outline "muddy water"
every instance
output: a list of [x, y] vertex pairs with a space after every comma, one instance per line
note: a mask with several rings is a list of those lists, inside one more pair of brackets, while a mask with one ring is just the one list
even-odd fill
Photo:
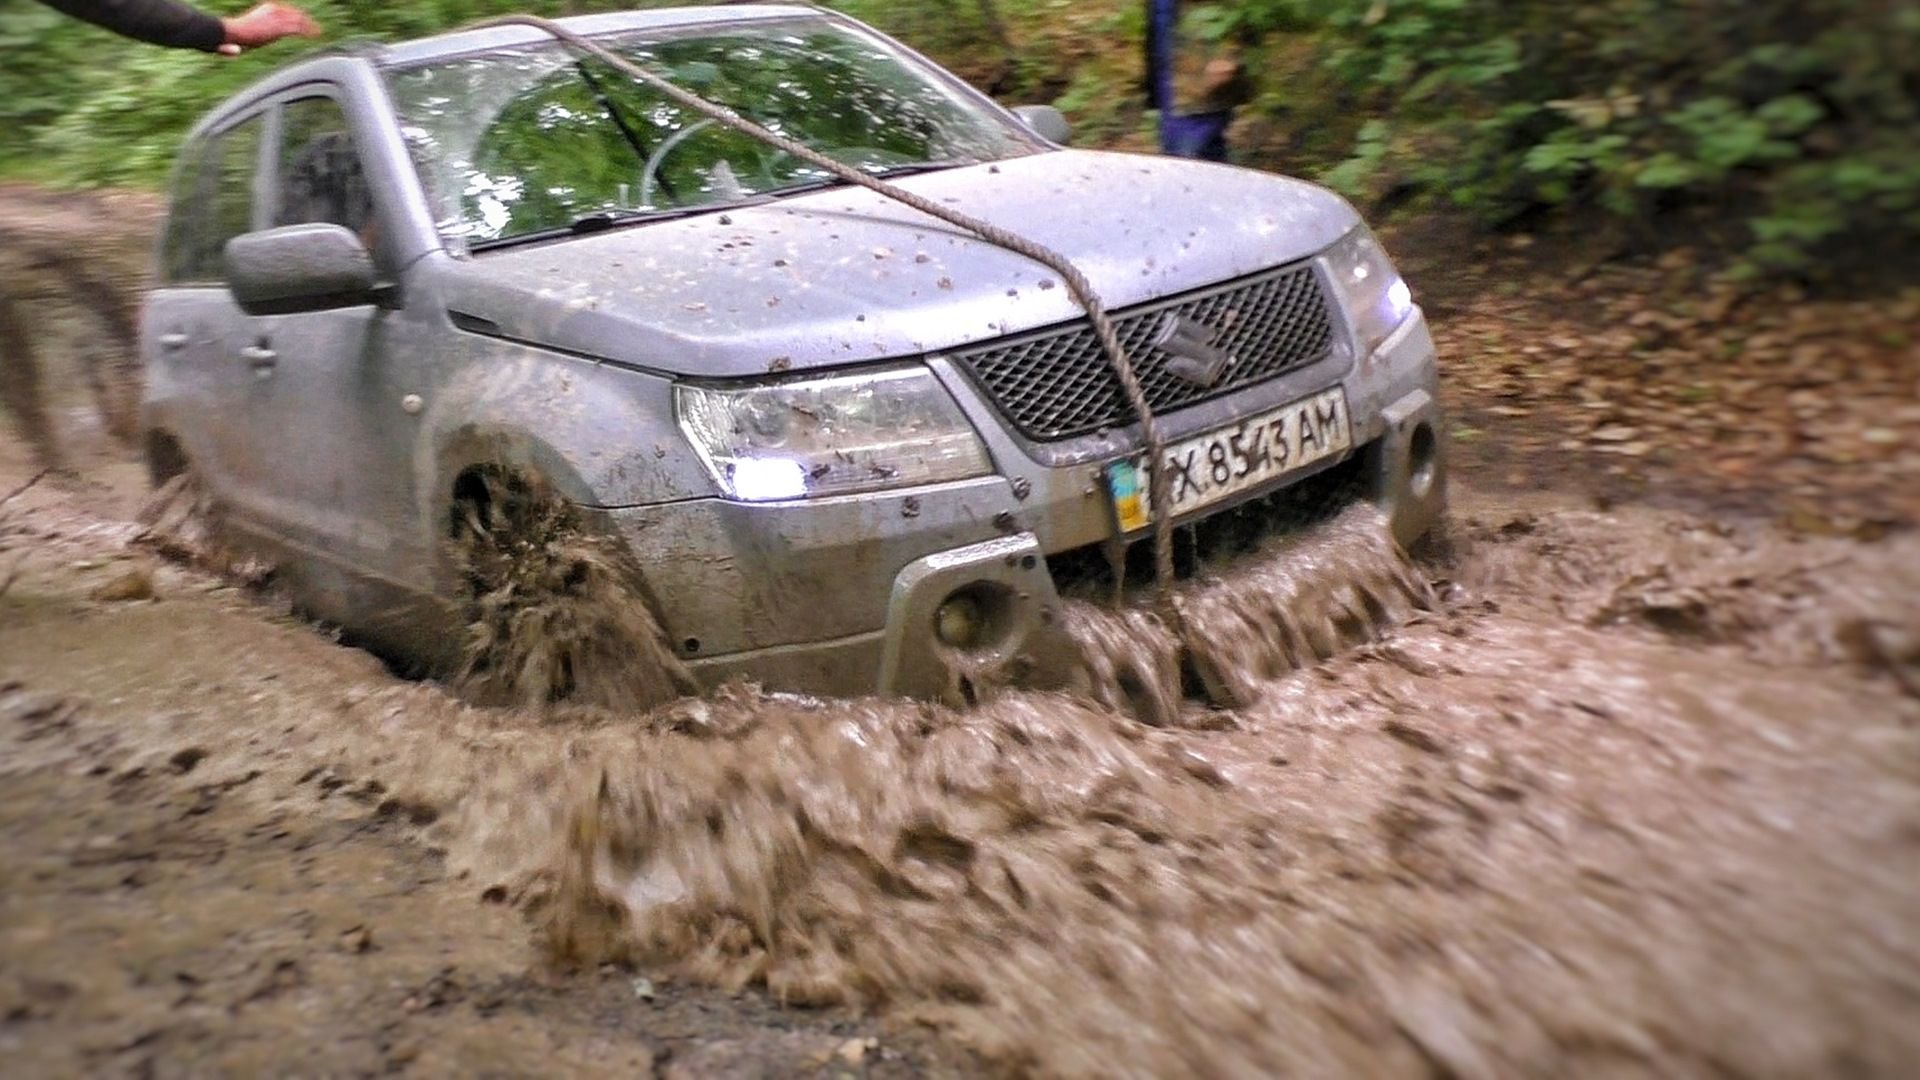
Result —
[[[1064, 1075], [1420, 1071], [1481, 1075], [1559, 1067], [1790, 1073], [1893, 1069], [1920, 1047], [1910, 1020], [1920, 992], [1920, 711], [1897, 690], [1920, 632], [1920, 560], [1911, 541], [1869, 550], [1743, 537], [1688, 519], [1561, 512], [1468, 525], [1455, 563], [1418, 572], [1347, 519], [1185, 590], [1187, 630], [1246, 706], [1230, 711], [1160, 705], [1188, 722], [1159, 731], [1079, 696], [1010, 694], [967, 712], [888, 702], [818, 702], [740, 692], [668, 707], [644, 725], [576, 716], [562, 754], [516, 746], [466, 786], [438, 835], [475, 876], [522, 903], [557, 956], [661, 966], [726, 986], [762, 985], [792, 1004], [858, 1002], [937, 1023], [1002, 1065]], [[1149, 616], [1076, 612], [1098, 696], [1114, 707], [1180, 685], [1169, 633]]]
[[1419, 609], [1432, 609], [1435, 598], [1426, 580], [1390, 539], [1380, 515], [1370, 506], [1356, 505], [1329, 522], [1270, 540], [1251, 557], [1239, 556], [1200, 566], [1194, 580], [1176, 589], [1171, 616], [1157, 605], [1116, 608], [1075, 600], [1065, 605], [1064, 626], [1079, 656], [1070, 684], [1095, 703], [1157, 725], [1214, 726], [1226, 720], [1182, 702], [1185, 689], [1214, 706], [1246, 706], [1258, 701], [1265, 685], [1278, 676], [1314, 665], [1356, 645], [1372, 641]]
[[[1181, 679], [1169, 632], [1149, 615], [1076, 609], [1088, 694], [1007, 693], [968, 711], [886, 701], [822, 702], [739, 689], [637, 715], [586, 709], [518, 713], [468, 708], [286, 625], [266, 635], [246, 611], [176, 598], [67, 631], [50, 623], [2, 640], [29, 674], [81, 642], [135, 666], [143, 642], [170, 632], [169, 669], [192, 673], [245, 637], [281, 666], [239, 709], [181, 706], [82, 735], [161, 762], [195, 739], [297, 793], [377, 787], [388, 821], [406, 821], [478, 905], [515, 905], [548, 955], [578, 963], [613, 960], [804, 1005], [849, 1002], [950, 1034], [998, 1068], [1049, 1075], [1535, 1074], [1547, 1071], [1897, 1075], [1920, 1048], [1920, 703], [1901, 688], [1920, 665], [1920, 546], [1911, 535], [1867, 547], [1729, 530], [1691, 517], [1479, 506], [1462, 517], [1452, 560], [1413, 568], [1347, 521], [1198, 579], [1181, 596], [1188, 637], [1241, 707], [1214, 710], [1171, 696]], [[16, 748], [16, 768], [80, 751], [43, 741]], [[1135, 718], [1144, 694], [1178, 722], [1155, 728]], [[98, 697], [142, 676], [102, 667]], [[174, 697], [204, 698], [203, 671]]]

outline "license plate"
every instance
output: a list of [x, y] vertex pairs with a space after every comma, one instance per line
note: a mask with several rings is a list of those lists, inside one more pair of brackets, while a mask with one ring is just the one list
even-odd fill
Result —
[[[1236, 423], [1165, 447], [1171, 513], [1177, 519], [1284, 475], [1350, 449], [1353, 440], [1343, 388], [1336, 387]], [[1145, 454], [1109, 464], [1105, 475], [1121, 531], [1131, 532], [1149, 525], [1153, 517], [1147, 463]]]

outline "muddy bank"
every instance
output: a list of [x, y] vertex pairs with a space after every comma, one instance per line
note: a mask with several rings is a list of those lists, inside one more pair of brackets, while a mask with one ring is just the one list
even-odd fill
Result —
[[[1911, 535], [1869, 544], [1733, 530], [1681, 515], [1467, 502], [1452, 561], [1408, 570], [1389, 552], [1341, 547], [1368, 581], [1420, 580], [1376, 612], [1349, 590], [1350, 634], [1330, 661], [1288, 660], [1289, 634], [1249, 635], [1296, 579], [1282, 551], [1196, 584], [1188, 608], [1219, 636], [1252, 704], [1156, 729], [1081, 697], [1011, 693], [966, 711], [878, 701], [822, 702], [737, 691], [637, 715], [582, 709], [521, 713], [466, 708], [431, 686], [403, 683], [247, 594], [162, 562], [152, 565], [154, 601], [89, 600], [127, 570], [129, 527], [37, 489], [0, 530], [0, 562], [30, 560], [0, 607], [0, 710], [11, 832], [44, 850], [8, 883], [10, 1044], [46, 1061], [130, 1063], [142, 1031], [121, 1017], [157, 1014], [154, 1060], [194, 1062], [288, 1022], [273, 1009], [159, 1007], [167, 965], [132, 975], [124, 943], [182, 958], [220, 949], [193, 924], [227, 925], [212, 897], [328, 857], [248, 838], [276, 815], [310, 817], [291, 837], [339, 826], [328, 902], [279, 893], [288, 909], [326, 912], [308, 936], [279, 939], [307, 980], [286, 1004], [345, 999], [319, 1030], [345, 1034], [396, 1004], [336, 952], [346, 908], [366, 903], [374, 939], [395, 956], [462, 955], [507, 984], [563, 960], [580, 973], [491, 1009], [462, 1003], [413, 1035], [426, 1054], [511, 1015], [544, 1030], [555, 1055], [595, 1046], [642, 1008], [624, 1001], [569, 1027], [554, 1012], [635, 974], [671, 987], [766, 988], [772, 1000], [878, 1017], [883, 1050], [926, 1021], [950, 1049], [859, 1066], [1068, 1075], [1621, 1072], [1897, 1075], [1920, 1049], [1911, 1021], [1920, 984], [1920, 704], [1902, 688], [1920, 657], [1920, 551]], [[62, 938], [77, 851], [141, 849], [129, 820], [231, 821], [186, 847], [175, 892], [107, 894], [120, 921]], [[266, 937], [233, 936], [227, 961], [265, 979], [279, 962]], [[74, 957], [87, 958], [67, 1004], [30, 1005]], [[767, 1023], [838, 1034], [839, 1019], [809, 1010], [773, 1010]], [[344, 1068], [375, 1059], [313, 1037], [298, 1046]], [[158, 786], [146, 800], [116, 798], [124, 776]], [[93, 817], [69, 829], [47, 801]], [[735, 1047], [775, 1046], [764, 1027]]]
[[[148, 262], [161, 212], [160, 200], [145, 192], [59, 193], [21, 184], [0, 183], [0, 419], [30, 449], [39, 467], [77, 470], [102, 437], [124, 447], [137, 442], [141, 382], [136, 345], [141, 289], [148, 278]], [[85, 408], [69, 408], [85, 396]]]
[[[365, 654], [337, 646], [266, 599], [171, 564], [130, 543], [139, 527], [78, 508], [123, 502], [122, 493], [46, 480], [0, 510], [0, 886], [0, 1071], [25, 1076], [372, 1075], [940, 1076], [977, 1072], [971, 1059], [911, 1029], [889, 1029], [846, 1010], [785, 1011], [760, 994], [730, 995], [681, 979], [602, 966], [556, 969], [515, 907], [488, 899], [427, 834], [438, 809], [387, 790], [398, 763], [380, 730], [400, 723], [411, 745], [445, 722], [468, 780], [481, 744], [460, 734], [465, 718], [437, 692], [396, 682]], [[475, 728], [512, 738], [512, 728], [486, 723]]]

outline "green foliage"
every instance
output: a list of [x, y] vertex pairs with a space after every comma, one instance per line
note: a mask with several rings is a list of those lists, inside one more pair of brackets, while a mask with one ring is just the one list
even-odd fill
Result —
[[[1597, 0], [1577, 6], [1538, 0], [1219, 0], [1196, 21], [1206, 36], [1258, 37], [1265, 45], [1253, 69], [1262, 83], [1242, 161], [1315, 176], [1362, 202], [1413, 197], [1460, 207], [1491, 227], [1536, 219], [1542, 211], [1606, 212], [1656, 238], [1673, 212], [1700, 207], [1747, 221], [1752, 269], [1799, 272], [1920, 242], [1920, 6], [1895, 0]], [[135, 45], [17, 0], [0, 20], [1, 171], [77, 183], [151, 183], [162, 177], [182, 133], [208, 106], [302, 50], [284, 45], [233, 62]], [[1054, 100], [1068, 112], [1082, 144], [1142, 146], [1149, 121], [1138, 87], [1143, 0], [834, 0], [834, 6], [878, 25], [1010, 101]], [[512, 9], [558, 13], [648, 5], [647, 0], [438, 0], [392, 5], [372, 0], [318, 0], [310, 5], [335, 39], [410, 37]]]
[[[125, 40], [27, 0], [3, 0], [0, 29], [0, 129], [10, 133], [0, 145], [0, 172], [55, 183], [90, 185], [154, 184], [163, 180], [184, 134], [207, 109], [284, 63], [348, 40], [402, 40], [453, 28], [499, 14], [519, 12], [553, 16], [672, 5], [673, 0], [425, 0], [395, 5], [375, 0], [300, 0], [328, 31], [325, 42], [286, 42], [234, 59], [158, 48]], [[956, 63], [969, 77], [984, 78], [992, 73], [967, 59], [980, 54], [988, 32], [985, 19], [997, 9], [981, 0], [845, 0], [834, 5]], [[204, 11], [228, 14], [248, 6], [241, 0], [195, 0]]]
[[[289, 42], [233, 59], [159, 48], [125, 40], [26, 0], [10, 0], [0, 28], [0, 129], [11, 133], [0, 147], [0, 171], [52, 182], [89, 184], [153, 184], [164, 178], [183, 134], [205, 110], [289, 60], [353, 38], [404, 39], [507, 12], [556, 14], [647, 5], [632, 3], [570, 3], [551, 0], [446, 0], [390, 5], [371, 0], [308, 0], [302, 4], [329, 30], [327, 42]], [[202, 10], [225, 13], [244, 9], [245, 3], [202, 0]]]
[[1920, 241], [1920, 9], [1887, 0], [1600, 0], [1583, 6], [1485, 0], [1243, 0], [1242, 14], [1269, 32], [1274, 75], [1260, 108], [1295, 130], [1294, 162], [1357, 199], [1410, 190], [1457, 205], [1494, 226], [1543, 209], [1598, 207], [1651, 230], [1675, 207], [1711, 205], [1747, 215], [1752, 240], [1748, 270], [1804, 271], [1879, 247], [1896, 250]]

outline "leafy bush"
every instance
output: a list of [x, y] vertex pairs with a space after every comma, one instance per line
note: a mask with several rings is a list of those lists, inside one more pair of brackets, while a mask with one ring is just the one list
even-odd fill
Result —
[[[34, 3], [12, 0], [0, 27], [0, 129], [11, 133], [0, 147], [0, 171], [42, 180], [90, 185], [155, 183], [163, 178], [185, 131], [212, 105], [290, 60], [356, 38], [399, 39], [428, 33], [502, 13], [520, 11], [549, 15], [640, 6], [630, 2], [570, 3], [551, 0], [438, 0], [394, 5], [368, 0], [301, 0], [330, 33], [325, 42], [289, 42], [229, 60], [188, 52], [165, 50], [125, 40]], [[238, 10], [244, 4], [200, 1], [205, 10]]]
[[1280, 47], [1262, 108], [1307, 132], [1302, 151], [1328, 183], [1363, 199], [1409, 188], [1452, 203], [1497, 226], [1546, 207], [1597, 207], [1656, 229], [1665, 210], [1694, 204], [1739, 208], [1750, 230], [1747, 269], [1801, 271], [1855, 254], [1912, 247], [1920, 229], [1920, 8], [1890, 0], [1608, 0], [1576, 6], [1487, 0], [1246, 0], [1241, 16], [1276, 38], [1305, 38], [1307, 48]]

